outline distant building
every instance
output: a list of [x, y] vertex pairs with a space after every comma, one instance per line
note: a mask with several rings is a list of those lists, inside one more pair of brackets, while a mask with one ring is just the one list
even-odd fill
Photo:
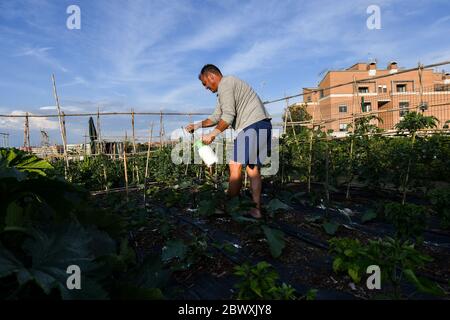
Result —
[[[381, 128], [388, 130], [393, 129], [396, 123], [400, 121], [409, 108], [416, 108], [421, 104], [420, 93], [420, 81], [418, 71], [414, 71], [398, 74], [399, 70], [397, 62], [393, 61], [388, 64], [387, 69], [377, 69], [376, 62], [366, 63], [357, 63], [347, 69], [328, 71], [317, 87], [313, 88], [303, 88], [303, 101], [307, 106], [307, 111], [313, 116], [315, 121], [323, 120], [326, 129], [331, 129], [335, 132], [347, 133], [347, 127], [352, 121], [352, 115], [364, 112], [379, 111], [378, 116], [384, 121], [376, 124]], [[442, 128], [450, 117], [450, 73], [436, 73], [431, 69], [423, 69], [422, 74], [422, 96], [424, 115], [434, 115], [440, 122], [438, 127]], [[330, 89], [325, 88], [368, 78], [369, 80], [352, 84]], [[371, 80], [371, 78], [388, 74], [392, 76]]]

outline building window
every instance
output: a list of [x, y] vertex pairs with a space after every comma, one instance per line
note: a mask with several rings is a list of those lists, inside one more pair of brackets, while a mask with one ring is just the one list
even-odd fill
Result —
[[347, 131], [347, 124], [343, 123], [339, 124], [339, 130], [340, 132], [344, 132]]
[[401, 117], [405, 116], [408, 112], [409, 104], [409, 102], [400, 102], [399, 105], [399, 110], [400, 108], [399, 113], [400, 117]]
[[362, 105], [362, 112], [368, 112], [372, 111], [371, 104], [371, 102], [364, 102]]
[[378, 93], [387, 93], [387, 86], [385, 85], [379, 85], [378, 88]]
[[320, 90], [320, 98], [323, 98], [324, 96], [324, 90]]
[[358, 90], [359, 93], [369, 93], [369, 87], [359, 87]]
[[347, 111], [347, 107], [346, 105], [343, 105], [339, 106], [339, 112], [342, 113], [346, 113]]
[[307, 102], [312, 102], [312, 100], [311, 96], [308, 96], [307, 98]]
[[397, 92], [406, 92], [406, 84], [397, 84], [396, 86]]

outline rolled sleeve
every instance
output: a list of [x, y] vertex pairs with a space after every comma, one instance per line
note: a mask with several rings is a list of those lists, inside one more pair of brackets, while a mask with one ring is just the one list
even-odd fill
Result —
[[212, 115], [211, 115], [207, 118], [213, 122], [213, 124], [217, 124], [219, 121], [221, 117], [222, 113], [221, 108], [219, 103], [218, 103]]

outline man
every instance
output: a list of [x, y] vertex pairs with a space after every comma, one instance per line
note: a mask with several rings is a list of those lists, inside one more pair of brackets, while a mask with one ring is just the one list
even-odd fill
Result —
[[248, 213], [255, 218], [261, 218], [261, 182], [260, 167], [270, 152], [272, 129], [269, 115], [260, 99], [253, 89], [245, 82], [233, 76], [223, 76], [220, 70], [215, 65], [207, 64], [202, 69], [199, 75], [199, 79], [205, 88], [218, 95], [218, 101], [214, 113], [206, 119], [198, 123], [186, 126], [187, 132], [192, 132], [199, 128], [216, 126], [212, 132], [202, 137], [204, 143], [209, 144], [221, 133], [230, 126], [238, 132], [237, 137], [234, 142], [233, 159], [229, 161], [229, 168], [230, 172], [228, 194], [231, 197], [239, 195], [242, 182], [242, 166], [244, 165], [250, 181], [253, 200], [257, 206]]

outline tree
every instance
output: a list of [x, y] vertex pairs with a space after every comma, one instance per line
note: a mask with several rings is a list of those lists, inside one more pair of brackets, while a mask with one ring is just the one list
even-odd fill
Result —
[[[287, 120], [287, 122], [291, 122], [289, 121], [295, 122], [310, 121], [313, 117], [308, 113], [307, 108], [307, 103], [303, 103], [301, 104], [294, 104], [289, 106], [288, 108], [288, 112], [286, 112], [286, 108], [282, 117], [283, 123]], [[288, 134], [292, 133], [294, 127], [290, 127], [286, 130]], [[302, 126], [303, 127], [297, 127], [295, 131], [299, 132], [306, 128]]]

